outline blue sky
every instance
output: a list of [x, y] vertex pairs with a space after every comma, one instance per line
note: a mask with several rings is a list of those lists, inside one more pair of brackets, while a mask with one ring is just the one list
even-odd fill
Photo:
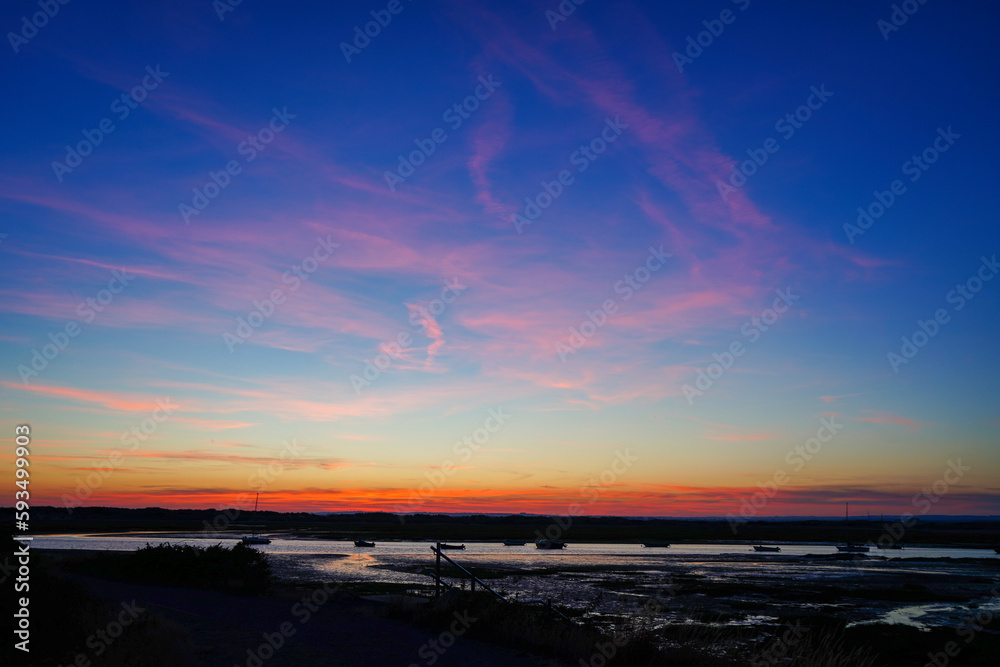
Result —
[[[387, 3], [282, 3], [245, 1], [220, 18], [212, 2], [69, 4], [0, 59], [8, 134], [0, 163], [3, 422], [33, 424], [39, 497], [54, 504], [203, 507], [233, 503], [259, 467], [280, 460], [282, 470], [262, 488], [275, 508], [320, 510], [563, 511], [626, 450], [640, 463], [605, 479], [587, 513], [724, 516], [787, 464], [785, 456], [831, 418], [843, 426], [759, 514], [837, 514], [844, 499], [862, 511], [900, 513], [958, 457], [972, 469], [943, 496], [933, 513], [997, 514], [997, 318], [1000, 281], [988, 281], [960, 311], [947, 295], [1000, 251], [992, 194], [997, 147], [996, 7], [928, 1], [886, 38], [877, 22], [891, 19], [892, 4], [715, 2], [678, 7], [648, 2], [586, 2], [553, 29], [546, 14], [560, 3], [407, 2], [348, 63], [342, 46]], [[893, 368], [888, 358], [940, 308], [950, 317], [908, 363]], [[863, 235], [844, 230], [898, 178], [907, 188]], [[771, 138], [778, 146], [741, 187], [722, 197], [718, 186]], [[392, 191], [385, 179], [439, 128], [448, 136]], [[88, 323], [77, 307], [107, 288], [117, 269], [135, 277]], [[661, 247], [669, 255], [628, 298], [614, 287]], [[565, 169], [573, 178], [529, 225], [514, 222], [551, 185]], [[940, 131], [953, 138], [915, 182], [903, 165], [933, 145]], [[498, 408], [510, 414], [465, 461], [454, 445], [480, 432]], [[16, 1], [0, 13], [4, 33], [17, 32], [39, 5]], [[87, 138], [101, 139], [71, 172], [52, 165]], [[615, 309], [568, 353], [573, 334], [610, 299]], [[81, 329], [50, 359], [34, 358], [73, 320]], [[675, 56], [709, 27], [719, 32], [682, 68]], [[790, 137], [776, 123], [812, 100], [814, 108]], [[143, 101], [123, 119], [112, 103], [136, 90]], [[753, 342], [742, 330], [752, 317], [776, 318]], [[145, 423], [149, 431], [136, 449], [123, 452], [123, 435]], [[746, 350], [727, 369], [711, 367], [736, 341]], [[778, 289], [796, 295], [786, 312], [768, 313]], [[224, 187], [188, 216], [214, 174]], [[445, 111], [468, 103], [460, 128], [450, 127]], [[602, 149], [592, 160], [573, 161], [587, 145]], [[117, 451], [124, 456], [106, 476], [101, 467]], [[293, 439], [305, 453], [280, 459]], [[442, 287], [460, 285], [445, 304]], [[601, 132], [619, 127], [604, 148]], [[403, 333], [408, 344], [385, 351]]]

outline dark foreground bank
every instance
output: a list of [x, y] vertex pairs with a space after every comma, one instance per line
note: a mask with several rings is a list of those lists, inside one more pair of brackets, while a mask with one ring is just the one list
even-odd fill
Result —
[[[941, 653], [951, 666], [995, 665], [1000, 653], [999, 624], [992, 618], [963, 635], [958, 628], [921, 632], [913, 628], [880, 624], [847, 628], [843, 622], [819, 616], [781, 618], [781, 624], [755, 624], [749, 614], [745, 625], [717, 624], [693, 607], [690, 626], [657, 627], [655, 604], [676, 604], [676, 598], [652, 600], [653, 607], [627, 617], [595, 619], [566, 608], [572, 622], [545, 608], [498, 602], [487, 594], [453, 591], [436, 600], [419, 600], [411, 594], [372, 596], [358, 584], [328, 581], [292, 585], [272, 580], [266, 555], [238, 546], [226, 549], [156, 548], [134, 553], [35, 552], [32, 571], [33, 653], [28, 663], [20, 655], [6, 665], [185, 665], [266, 667], [281, 665], [550, 665], [690, 665], [712, 667], [747, 665], [839, 666], [923, 665]], [[945, 654], [951, 641], [958, 650], [953, 657]]]

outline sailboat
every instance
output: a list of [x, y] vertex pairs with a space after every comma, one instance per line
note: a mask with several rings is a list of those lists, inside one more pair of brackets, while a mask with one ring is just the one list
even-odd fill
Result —
[[758, 544], [753, 546], [754, 551], [759, 552], [780, 552], [780, 547], [776, 546], [769, 546]]
[[852, 544], [849, 540], [848, 536], [849, 510], [849, 503], [845, 502], [845, 545], [837, 545], [837, 551], [844, 553], [867, 553], [871, 550], [868, 546], [859, 544]]
[[536, 548], [552, 550], [557, 549], [564, 549], [568, 544], [565, 541], [543, 538], [536, 541]]
[[[258, 536], [256, 532], [252, 532], [251, 536], [243, 536], [242, 543], [246, 545], [264, 545], [272, 543], [270, 539]], [[259, 498], [259, 493], [257, 493], [255, 500], [254, 514], [256, 515]]]

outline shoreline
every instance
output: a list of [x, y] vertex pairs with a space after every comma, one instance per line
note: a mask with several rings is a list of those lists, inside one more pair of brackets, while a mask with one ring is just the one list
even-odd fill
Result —
[[[566, 549], [556, 553], [574, 553], [572, 546], [589, 547], [603, 546], [624, 548], [635, 547], [641, 549], [640, 555], [673, 555], [686, 548], [706, 547], [715, 548], [752, 549], [753, 545], [763, 543], [768, 545], [789, 548], [813, 547], [828, 550], [844, 544], [836, 541], [784, 540], [751, 541], [743, 540], [677, 540], [666, 546], [646, 547], [641, 541], [571, 540]], [[204, 540], [226, 542], [242, 540], [243, 532], [219, 532], [209, 533], [174, 530], [151, 531], [147, 530], [99, 531], [35, 532], [34, 537], [42, 538], [109, 539], [113, 538], [140, 539]], [[875, 544], [867, 544], [871, 550], [861, 555], [868, 558], [898, 559], [937, 558], [934, 556], [919, 556], [907, 555], [927, 550], [982, 551], [982, 556], [962, 556], [972, 558], [1000, 558], [993, 547], [971, 543], [911, 543], [898, 548], [880, 548]], [[294, 544], [306, 543], [338, 545], [354, 549], [353, 541], [355, 537], [328, 537], [316, 535], [307, 535], [294, 531], [270, 530], [258, 532], [268, 538]], [[440, 539], [399, 537], [382, 538], [363, 536], [384, 545], [397, 545], [414, 544], [430, 546], [447, 540]], [[789, 556], [843, 557], [852, 558], [857, 555], [835, 552], [811, 554], [792, 554], [780, 552], [755, 552], [759, 558]], [[504, 545], [501, 539], [452, 539], [446, 541], [463, 543], [468, 546], [493, 546]], [[535, 545], [528, 541], [522, 546], [506, 548], [504, 553], [515, 554], [535, 551]], [[940, 558], [955, 558], [952, 556], [940, 556]], [[43, 550], [48, 547], [32, 547]]]
[[[757, 650], [788, 623], [801, 623], [817, 635], [843, 633], [859, 646], [876, 637], [879, 641], [931, 648], [974, 610], [993, 609], [995, 601], [989, 598], [989, 586], [1000, 574], [1000, 561], [993, 559], [936, 559], [933, 569], [924, 561], [870, 559], [858, 570], [846, 559], [744, 554], [710, 557], [682, 555], [649, 559], [609, 558], [596, 563], [568, 558], [548, 559], [543, 551], [529, 566], [516, 562], [504, 563], [501, 554], [465, 553], [458, 559], [505, 596], [521, 600], [549, 598], [560, 611], [604, 633], [638, 624], [670, 644], [676, 636], [682, 647], [693, 627], [712, 637], [723, 637], [746, 650]], [[413, 579], [400, 583], [356, 576], [357, 571], [325, 567], [330, 563], [356, 560], [338, 553], [307, 558], [287, 553], [271, 560], [278, 582], [262, 597], [244, 597], [199, 589], [160, 586], [105, 579], [93, 584], [95, 591], [121, 591], [123, 596], [142, 594], [154, 605], [184, 610], [195, 600], [208, 600], [210, 629], [192, 628], [190, 620], [172, 613], [166, 615], [194, 638], [206, 631], [228, 637], [222, 644], [230, 661], [239, 643], [248, 641], [243, 627], [226, 615], [227, 604], [272, 610], [262, 614], [277, 622], [281, 605], [320, 587], [336, 590], [340, 596], [328, 606], [340, 626], [356, 624], [355, 632], [364, 634], [388, 619], [371, 621], [371, 615], [388, 614], [404, 596], [411, 601], [433, 596], [433, 581], [423, 573], [432, 562], [429, 556], [364, 552], [356, 564], [372, 575], [399, 573]], [[130, 552], [95, 549], [39, 549], [39, 554], [53, 569], [72, 569], [73, 561], [110, 558], [108, 571], [116, 572], [115, 561], [127, 558]], [[301, 576], [286, 578], [280, 560], [295, 564]], [[653, 615], [641, 611], [645, 601], [661, 601]], [[324, 644], [309, 648], [311, 660], [331, 648]], [[406, 636], [424, 631], [407, 622]], [[534, 664], [523, 656], [511, 664]], [[457, 584], [458, 571], [444, 573]], [[921, 618], [932, 625], [920, 627]], [[490, 664], [478, 661], [457, 664]]]
[[[70, 512], [63, 508], [40, 506], [32, 509], [32, 527], [34, 535], [73, 534], [223, 534], [241, 531], [280, 534], [287, 537], [342, 539], [487, 542], [514, 539], [535, 542], [558, 526], [559, 538], [570, 542], [621, 544], [664, 541], [674, 544], [843, 543], [846, 528], [855, 543], [914, 546], [989, 548], [1000, 546], [1000, 521], [996, 517], [960, 518], [925, 517], [904, 528], [892, 516], [884, 519], [852, 518], [848, 524], [837, 518], [772, 519], [756, 518], [732, 522], [725, 519], [641, 519], [607, 516], [576, 516], [568, 523], [565, 517], [538, 515], [468, 515], [458, 516], [427, 514], [351, 513], [323, 515], [267, 511], [215, 510], [180, 510], [79, 507]], [[0, 508], [0, 515], [13, 519], [12, 508]]]

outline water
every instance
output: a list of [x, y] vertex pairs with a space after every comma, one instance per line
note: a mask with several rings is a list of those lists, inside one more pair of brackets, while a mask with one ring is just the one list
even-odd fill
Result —
[[[465, 542], [466, 548], [449, 554], [464, 557], [471, 555], [491, 555], [524, 563], [551, 563], [554, 559], [575, 560], [581, 557], [639, 557], [653, 559], [678, 555], [701, 556], [753, 555], [762, 559], [812, 555], [832, 555], [837, 553], [835, 543], [815, 543], [775, 544], [781, 547], [781, 553], [755, 553], [749, 545], [717, 544], [679, 544], [664, 548], [646, 548], [637, 544], [572, 543], [564, 550], [538, 550], [529, 542], [525, 547], [508, 547], [496, 542]], [[206, 546], [238, 540], [238, 535], [218, 534], [207, 537], [203, 534], [153, 533], [144, 532], [133, 534], [99, 535], [50, 535], [34, 537], [33, 548], [45, 549], [135, 550], [149, 544], [167, 543]], [[356, 548], [352, 541], [272, 537], [272, 544], [257, 547], [263, 552], [273, 554], [387, 555], [396, 556], [432, 556], [430, 548], [434, 543], [427, 541], [380, 541], [374, 549]], [[872, 549], [869, 555], [903, 559], [926, 558], [1000, 558], [992, 549], [908, 547], [901, 550]]]
[[[829, 558], [838, 553], [833, 543], [781, 545], [781, 553], [757, 553], [748, 545], [718, 544], [689, 544], [647, 549], [637, 544], [602, 544], [572, 543], [564, 550], [537, 550], [532, 543], [522, 547], [508, 547], [496, 542], [466, 542], [466, 549], [444, 552], [504, 595], [522, 599], [550, 600], [598, 618], [635, 614], [650, 598], [664, 600], [656, 616], [659, 623], [689, 623], [694, 618], [720, 618], [725, 625], [756, 625], [778, 621], [779, 616], [821, 614], [840, 617], [853, 624], [878, 622], [919, 627], [954, 626], [977, 609], [1000, 609], [1000, 600], [987, 594], [997, 578], [1000, 557], [991, 549], [917, 547], [900, 550], [871, 550], [869, 557], [851, 561]], [[270, 555], [277, 576], [286, 581], [334, 581], [428, 586], [435, 559], [428, 541], [380, 541], [375, 548], [356, 548], [351, 541], [274, 537], [271, 544], [254, 547]], [[239, 537], [229, 534], [146, 533], [110, 535], [56, 535], [35, 537], [33, 549], [80, 549], [126, 551], [161, 542], [202, 546], [233, 543]], [[965, 599], [937, 602], [879, 600], [858, 591], [908, 589], [935, 595], [954, 590], [973, 590]]]

